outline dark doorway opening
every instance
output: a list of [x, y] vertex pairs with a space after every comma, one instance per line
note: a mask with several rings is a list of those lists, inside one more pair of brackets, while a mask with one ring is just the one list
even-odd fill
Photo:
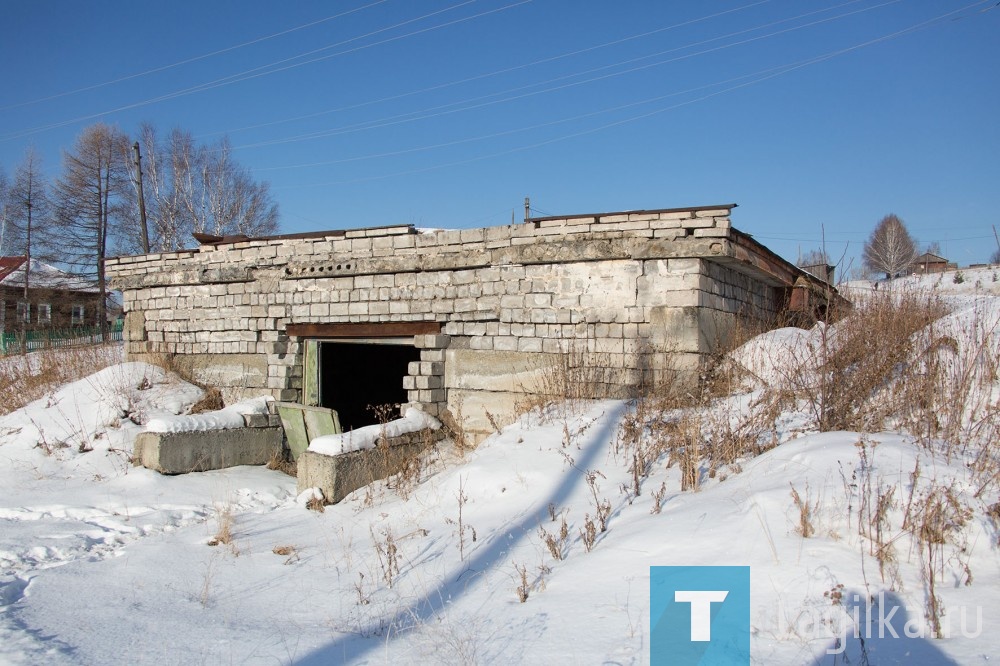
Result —
[[[320, 341], [318, 347], [319, 401], [321, 406], [337, 410], [343, 431], [347, 431], [367, 425], [379, 423], [379, 416], [375, 409], [383, 405], [397, 405], [407, 402], [407, 392], [403, 387], [403, 377], [408, 374], [408, 363], [420, 360], [420, 351], [410, 344], [370, 339], [356, 342]], [[387, 417], [396, 418], [399, 410], [393, 406]]]

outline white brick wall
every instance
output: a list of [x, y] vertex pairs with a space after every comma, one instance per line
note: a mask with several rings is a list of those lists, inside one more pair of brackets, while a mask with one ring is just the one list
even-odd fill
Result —
[[[416, 234], [408, 226], [356, 230], [314, 238], [255, 240], [176, 253], [112, 259], [106, 264], [113, 287], [123, 290], [125, 306], [134, 324], [126, 328], [128, 354], [267, 355], [266, 383], [255, 375], [245, 390], [265, 389], [287, 398], [301, 387], [301, 349], [284, 331], [288, 324], [428, 321], [440, 323], [447, 336], [416, 336], [423, 360], [405, 381], [412, 401], [444, 403], [442, 347], [538, 354], [567, 353], [574, 340], [618, 369], [637, 370], [642, 339], [654, 339], [654, 309], [703, 307], [730, 314], [753, 308], [768, 315], [780, 306], [775, 290], [717, 261], [732, 231], [727, 208], [707, 210], [678, 210], [569, 217], [507, 226]], [[245, 281], [212, 282], [210, 277], [234, 269], [245, 269]], [[654, 235], [658, 256], [648, 257]]]

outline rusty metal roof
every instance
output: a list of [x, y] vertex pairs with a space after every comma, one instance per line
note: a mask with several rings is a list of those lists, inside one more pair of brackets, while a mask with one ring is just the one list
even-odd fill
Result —
[[26, 257], [21, 256], [19, 257], [0, 257], [0, 281], [2, 281], [17, 270], [26, 261]]

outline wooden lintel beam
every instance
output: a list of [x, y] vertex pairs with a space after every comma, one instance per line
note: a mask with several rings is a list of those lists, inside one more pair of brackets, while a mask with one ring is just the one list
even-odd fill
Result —
[[308, 338], [370, 338], [401, 337], [417, 335], [438, 335], [441, 331], [441, 324], [437, 322], [381, 322], [379, 323], [331, 323], [289, 324], [286, 330], [289, 336]]

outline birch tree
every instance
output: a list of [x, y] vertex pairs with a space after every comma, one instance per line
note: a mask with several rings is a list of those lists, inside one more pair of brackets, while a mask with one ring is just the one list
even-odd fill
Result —
[[[184, 200], [186, 188], [182, 182], [190, 160], [185, 156], [186, 146], [194, 144], [190, 134], [175, 129], [164, 142], [160, 139], [154, 126], [148, 124], [141, 125], [138, 136], [142, 157], [142, 179], [151, 252], [167, 252], [182, 249], [188, 245], [192, 227]], [[128, 160], [130, 164], [130, 205], [123, 208], [118, 227], [117, 250], [123, 254], [142, 253], [142, 240], [141, 217], [139, 209], [139, 174], [134, 164], [134, 155], [130, 154]]]
[[[248, 169], [235, 162], [228, 138], [213, 145], [198, 145], [189, 131], [173, 129], [165, 139], [161, 139], [151, 124], [141, 126], [138, 140], [142, 148], [143, 180], [152, 251], [173, 251], [192, 246], [192, 232], [222, 236], [239, 234], [254, 236], [274, 234], [278, 228], [278, 208], [271, 196], [268, 184], [256, 182]], [[125, 252], [140, 252], [137, 184], [133, 178], [132, 196], [135, 204], [122, 221], [121, 250]]]
[[885, 273], [887, 278], [895, 277], [906, 271], [916, 257], [916, 244], [900, 218], [894, 214], [889, 214], [882, 218], [864, 246], [863, 259], [865, 266], [873, 271]]
[[278, 229], [278, 208], [271, 198], [268, 184], [255, 182], [248, 169], [235, 162], [231, 154], [231, 146], [228, 138], [223, 138], [217, 145], [204, 151], [200, 165], [201, 179], [201, 197], [194, 222], [194, 231], [221, 236], [237, 234], [252, 236], [273, 234]]

